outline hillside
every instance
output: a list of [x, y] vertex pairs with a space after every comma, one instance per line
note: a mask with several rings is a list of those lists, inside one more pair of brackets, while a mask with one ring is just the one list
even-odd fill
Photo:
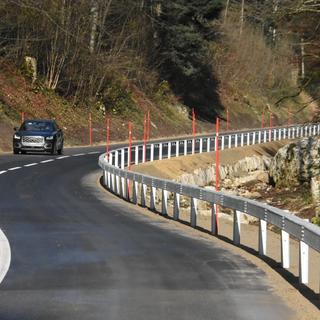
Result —
[[[317, 11], [310, 13], [303, 7], [298, 7], [298, 2], [284, 2], [272, 11], [267, 1], [225, 1], [215, 0], [197, 1], [175, 0], [171, 2], [159, 1], [148, 2], [99, 0], [76, 5], [71, 1], [42, 2], [26, 1], [3, 1], [0, 5], [0, 34], [2, 47], [0, 57], [0, 149], [9, 151], [11, 143], [12, 127], [20, 125], [22, 112], [29, 118], [55, 118], [64, 129], [68, 145], [89, 143], [89, 113], [93, 119], [94, 143], [105, 141], [105, 117], [112, 118], [111, 141], [127, 139], [127, 121], [134, 122], [134, 139], [142, 139], [144, 116], [149, 110], [151, 115], [151, 137], [156, 137], [191, 133], [191, 109], [194, 108], [197, 116], [197, 132], [212, 130], [217, 115], [222, 119], [222, 129], [226, 129], [227, 112], [229, 116], [231, 129], [261, 126], [262, 116], [267, 126], [272, 112], [274, 125], [309, 121], [318, 115], [318, 38], [314, 34], [314, 21], [320, 16]], [[308, 44], [303, 43], [303, 50], [298, 51], [296, 41], [303, 36], [308, 38]], [[295, 11], [289, 16], [282, 14], [290, 9]]]

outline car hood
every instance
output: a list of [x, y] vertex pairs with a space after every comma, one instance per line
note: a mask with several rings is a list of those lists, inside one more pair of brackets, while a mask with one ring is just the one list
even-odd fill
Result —
[[39, 136], [46, 137], [51, 136], [57, 133], [54, 131], [17, 131], [16, 134], [22, 136]]

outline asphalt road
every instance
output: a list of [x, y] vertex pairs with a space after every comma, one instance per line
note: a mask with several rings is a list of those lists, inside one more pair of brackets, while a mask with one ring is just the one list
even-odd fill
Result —
[[0, 320], [49, 320], [53, 319], [80, 320], [97, 319], [101, 320], [126, 319], [148, 320], [159, 319], [233, 319], [242, 320], [278, 319], [285, 320], [291, 318], [292, 314], [278, 297], [274, 295], [264, 273], [249, 262], [222, 248], [214, 242], [198, 238], [174, 227], [165, 220], [148, 218], [140, 213], [138, 209], [107, 193], [98, 187], [97, 182], [100, 172], [97, 165], [99, 148], [86, 149], [67, 149], [64, 157], [41, 155], [0, 155], [0, 225], [10, 242], [12, 257], [10, 269], [0, 287]]

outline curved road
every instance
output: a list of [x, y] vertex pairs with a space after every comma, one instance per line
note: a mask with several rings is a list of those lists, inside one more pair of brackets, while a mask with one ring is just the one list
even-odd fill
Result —
[[165, 319], [238, 319], [278, 319], [285, 320], [291, 318], [292, 314], [278, 297], [273, 294], [264, 274], [248, 261], [219, 247], [216, 243], [185, 234], [173, 227], [164, 219], [151, 219], [141, 214], [138, 209], [107, 193], [96, 185], [101, 172], [97, 167], [98, 155], [104, 148], [66, 149], [66, 158], [43, 155], [0, 155], [0, 225], [10, 242], [12, 257], [10, 269], [0, 286], [0, 320], [75, 319], [79, 320], [132, 319], [142, 320]]

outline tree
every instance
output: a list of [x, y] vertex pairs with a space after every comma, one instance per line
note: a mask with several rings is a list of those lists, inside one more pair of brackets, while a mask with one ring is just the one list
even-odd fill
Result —
[[174, 0], [172, 1], [160, 1], [161, 5], [160, 15], [157, 18], [156, 32], [158, 40], [156, 44], [158, 57], [160, 61], [160, 70], [163, 78], [168, 80], [173, 90], [182, 97], [184, 103], [190, 106], [198, 109], [198, 113], [204, 117], [210, 117], [213, 113], [218, 114], [220, 110], [220, 105], [218, 97], [216, 93], [216, 83], [208, 57], [208, 41], [214, 39], [214, 33], [209, 23], [218, 16], [222, 7], [222, 1], [218, 0]]

